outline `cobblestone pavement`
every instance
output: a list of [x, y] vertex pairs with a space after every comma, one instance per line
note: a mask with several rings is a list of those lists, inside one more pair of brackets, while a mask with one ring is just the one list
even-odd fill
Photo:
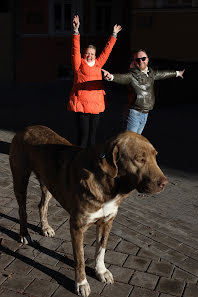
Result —
[[[114, 297], [169, 297], [173, 296], [184, 297], [198, 297], [198, 223], [196, 219], [198, 202], [193, 198], [197, 198], [197, 176], [187, 176], [167, 171], [169, 182], [166, 190], [162, 193], [149, 197], [135, 193], [122, 203], [112, 229], [109, 240], [105, 260], [114, 276], [115, 284], [111, 285], [105, 285], [96, 280], [93, 269], [93, 262], [95, 246], [95, 231], [92, 227], [86, 232], [85, 241], [85, 256], [87, 267], [87, 276], [92, 290], [91, 297], [103, 296]], [[55, 238], [46, 238], [40, 235], [39, 218], [37, 207], [39, 202], [40, 192], [37, 180], [32, 176], [29, 184], [27, 206], [29, 229], [35, 244], [31, 246], [24, 246], [18, 242], [19, 223], [18, 218], [18, 207], [13, 193], [11, 173], [6, 149], [13, 136], [12, 131], [0, 130], [0, 141], [5, 144], [4, 150], [0, 155], [0, 239], [0, 297], [18, 297], [22, 296], [47, 297], [76, 296], [73, 291], [74, 281], [73, 259], [67, 212], [62, 209], [56, 200], [52, 200], [49, 209], [49, 221], [56, 232]], [[182, 219], [179, 215], [181, 202], [186, 211]], [[170, 196], [172, 202], [170, 206]]]

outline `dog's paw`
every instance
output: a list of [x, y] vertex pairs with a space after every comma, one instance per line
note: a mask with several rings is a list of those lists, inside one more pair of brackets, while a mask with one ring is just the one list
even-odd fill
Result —
[[76, 292], [77, 294], [82, 296], [83, 297], [87, 297], [89, 296], [91, 292], [89, 284], [87, 280], [88, 279], [84, 279], [81, 283], [76, 283]]
[[109, 284], [113, 284], [114, 282], [113, 276], [111, 272], [107, 269], [106, 270], [106, 271], [102, 273], [98, 272], [96, 272], [96, 275], [98, 279], [102, 282]]
[[53, 228], [49, 226], [48, 227], [42, 228], [42, 232], [44, 236], [49, 237], [54, 237], [55, 236], [55, 232]]
[[28, 235], [24, 236], [20, 235], [20, 242], [23, 244], [28, 245], [26, 244], [31, 244], [32, 243], [32, 239], [31, 239], [30, 235]]

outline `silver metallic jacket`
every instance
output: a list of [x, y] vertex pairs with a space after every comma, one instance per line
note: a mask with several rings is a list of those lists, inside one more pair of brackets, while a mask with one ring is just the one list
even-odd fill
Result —
[[161, 70], [154, 70], [150, 68], [148, 68], [148, 77], [147, 75], [136, 68], [131, 68], [128, 73], [124, 74], [114, 74], [113, 73], [114, 77], [113, 81], [120, 84], [125, 84], [129, 86], [130, 93], [129, 94], [129, 108], [131, 108], [142, 111], [147, 111], [152, 110], [155, 102], [154, 87], [154, 81], [157, 80], [165, 79], [169, 78], [176, 77], [176, 71], [166, 70], [167, 71]]

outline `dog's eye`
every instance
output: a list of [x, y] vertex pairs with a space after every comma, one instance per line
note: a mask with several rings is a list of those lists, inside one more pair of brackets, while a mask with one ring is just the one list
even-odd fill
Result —
[[146, 159], [141, 157], [137, 158], [136, 157], [136, 162], [139, 164], [144, 165], [146, 163]]

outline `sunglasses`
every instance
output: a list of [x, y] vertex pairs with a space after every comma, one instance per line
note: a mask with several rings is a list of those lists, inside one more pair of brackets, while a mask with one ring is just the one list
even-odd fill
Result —
[[142, 57], [140, 58], [136, 58], [136, 62], [139, 63], [140, 63], [141, 60], [144, 61], [148, 58], [146, 57]]

